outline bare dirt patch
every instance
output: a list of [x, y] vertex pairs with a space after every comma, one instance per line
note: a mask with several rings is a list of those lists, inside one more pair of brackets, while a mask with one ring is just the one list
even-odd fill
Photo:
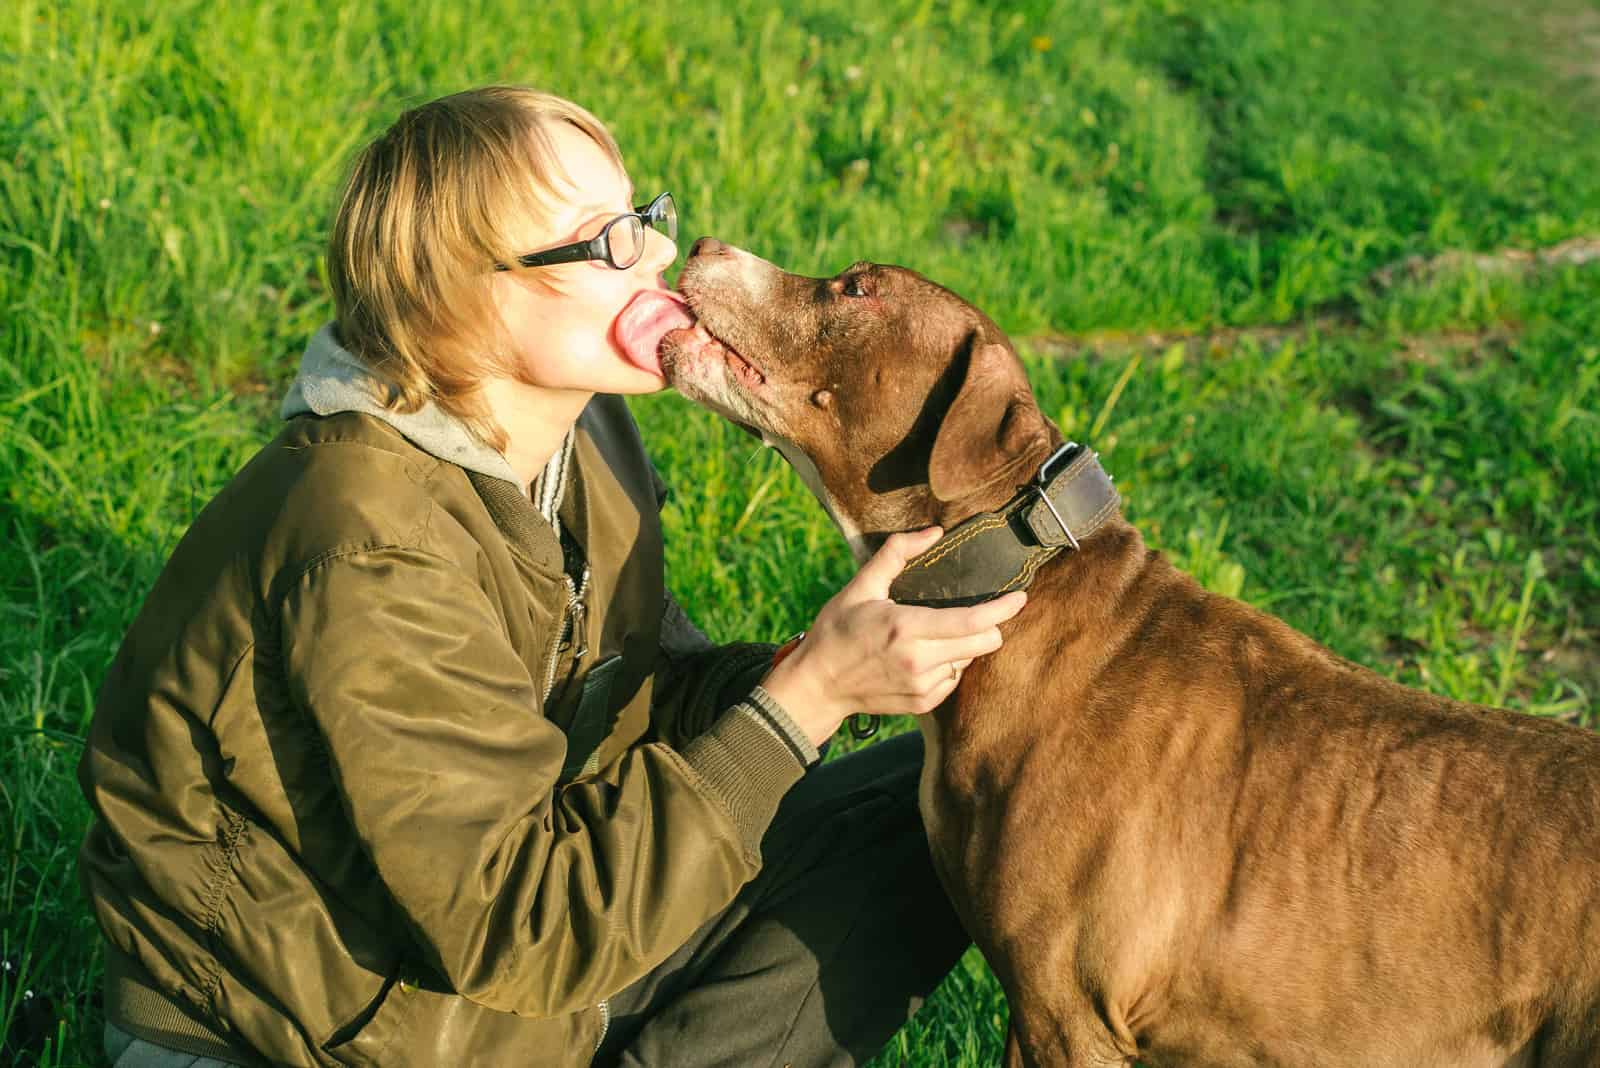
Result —
[[1573, 77], [1600, 81], [1600, 8], [1579, 8], [1545, 16], [1542, 27], [1553, 43], [1559, 43], [1551, 62], [1558, 72]]
[[1390, 288], [1402, 282], [1426, 280], [1471, 268], [1481, 273], [1494, 275], [1523, 274], [1566, 266], [1581, 266], [1600, 261], [1600, 236], [1580, 236], [1543, 249], [1529, 250], [1510, 248], [1490, 253], [1477, 253], [1455, 250], [1429, 257], [1416, 255], [1381, 268], [1370, 276], [1369, 283], [1380, 288]]
[[[1225, 355], [1247, 341], [1270, 351], [1289, 341], [1311, 336], [1326, 338], [1367, 333], [1350, 308], [1342, 307], [1305, 318], [1298, 323], [1218, 328], [1202, 331], [1169, 330], [1101, 331], [1075, 335], [1057, 334], [1035, 335], [1026, 339], [1029, 349], [1062, 360], [1086, 356], [1120, 356], [1137, 351], [1164, 351], [1181, 343], [1190, 358]], [[1600, 265], [1600, 235], [1583, 235], [1540, 249], [1507, 248], [1489, 252], [1450, 250], [1431, 256], [1414, 255], [1377, 269], [1367, 277], [1365, 285], [1375, 292], [1468, 271], [1497, 276], [1533, 275], [1565, 267]], [[1503, 322], [1480, 330], [1451, 330], [1404, 336], [1397, 341], [1398, 353], [1407, 358], [1433, 363], [1441, 353], [1503, 349], [1517, 338], [1517, 325]]]

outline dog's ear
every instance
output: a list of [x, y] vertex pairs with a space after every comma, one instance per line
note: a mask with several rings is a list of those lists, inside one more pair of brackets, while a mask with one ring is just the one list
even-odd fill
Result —
[[964, 382], [939, 429], [929, 460], [929, 485], [934, 497], [945, 502], [961, 500], [1006, 476], [1031, 449], [1048, 434], [1019, 361], [1006, 345], [980, 342], [972, 350]]

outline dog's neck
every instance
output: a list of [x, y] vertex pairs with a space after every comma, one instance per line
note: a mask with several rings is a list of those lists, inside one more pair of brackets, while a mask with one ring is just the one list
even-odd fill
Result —
[[[1061, 553], [1039, 569], [1022, 612], [999, 626], [1005, 642], [999, 650], [971, 662], [954, 694], [930, 715], [932, 722], [923, 728], [940, 738], [942, 775], [964, 796], [982, 796], [989, 785], [1014, 775], [1018, 752], [1025, 752], [1029, 740], [1050, 729], [1040, 721], [1068, 709], [1082, 709], [1084, 695], [1094, 692], [1105, 672], [1113, 669], [1130, 636], [1139, 632], [1159, 605], [1161, 592], [1177, 573], [1146, 547], [1138, 530], [1118, 515], [1082, 543], [1078, 551]], [[1016, 694], [1045, 695], [1049, 700], [1016, 702]], [[1112, 729], [1097, 721], [1084, 729]]]
[[[1120, 499], [1092, 449], [1068, 443], [1052, 451], [1039, 462], [1030, 457], [1013, 469], [1030, 473], [1028, 478], [1013, 494], [987, 508], [975, 506], [949, 528], [939, 542], [910, 561], [890, 589], [897, 602], [942, 607], [976, 604], [1030, 585], [1039, 569], [1063, 553], [1079, 552], [1082, 540], [1090, 538], [1117, 514]], [[991, 486], [989, 498], [997, 495]]]

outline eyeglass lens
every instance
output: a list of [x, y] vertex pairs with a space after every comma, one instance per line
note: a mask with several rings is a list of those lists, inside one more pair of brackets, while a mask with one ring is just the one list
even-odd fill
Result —
[[[611, 259], [616, 265], [626, 268], [636, 262], [643, 254], [645, 242], [644, 225], [638, 214], [618, 219], [608, 230], [608, 242]], [[670, 195], [664, 195], [646, 209], [645, 217], [651, 227], [675, 242], [677, 234], [677, 213], [675, 203]]]
[[628, 267], [638, 260], [642, 254], [644, 246], [643, 224], [637, 216], [629, 216], [618, 219], [610, 226], [608, 232], [609, 254], [614, 264], [621, 267]]
[[650, 217], [652, 226], [667, 236], [669, 240], [676, 242], [678, 229], [678, 215], [675, 201], [670, 194], [664, 194], [653, 206], [655, 210]]

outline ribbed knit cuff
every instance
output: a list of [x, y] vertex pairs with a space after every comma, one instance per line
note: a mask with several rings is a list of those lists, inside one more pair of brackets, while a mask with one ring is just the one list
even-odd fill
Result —
[[819, 751], [783, 707], [761, 685], [755, 684], [745, 701], [761, 712], [771, 727], [786, 741], [790, 744], [797, 758], [807, 767], [821, 759]]
[[212, 1025], [202, 1020], [193, 1008], [179, 1004], [154, 987], [154, 982], [139, 964], [106, 941], [102, 941], [105, 962], [103, 988], [106, 1020], [124, 1032], [158, 1046], [231, 1065], [255, 1065], [262, 1062], [236, 1048]]
[[731, 706], [708, 730], [686, 744], [680, 754], [724, 802], [750, 855], [759, 856], [761, 841], [785, 792], [802, 776], [805, 767], [793, 746], [769, 721], [765, 713], [748, 701]]

